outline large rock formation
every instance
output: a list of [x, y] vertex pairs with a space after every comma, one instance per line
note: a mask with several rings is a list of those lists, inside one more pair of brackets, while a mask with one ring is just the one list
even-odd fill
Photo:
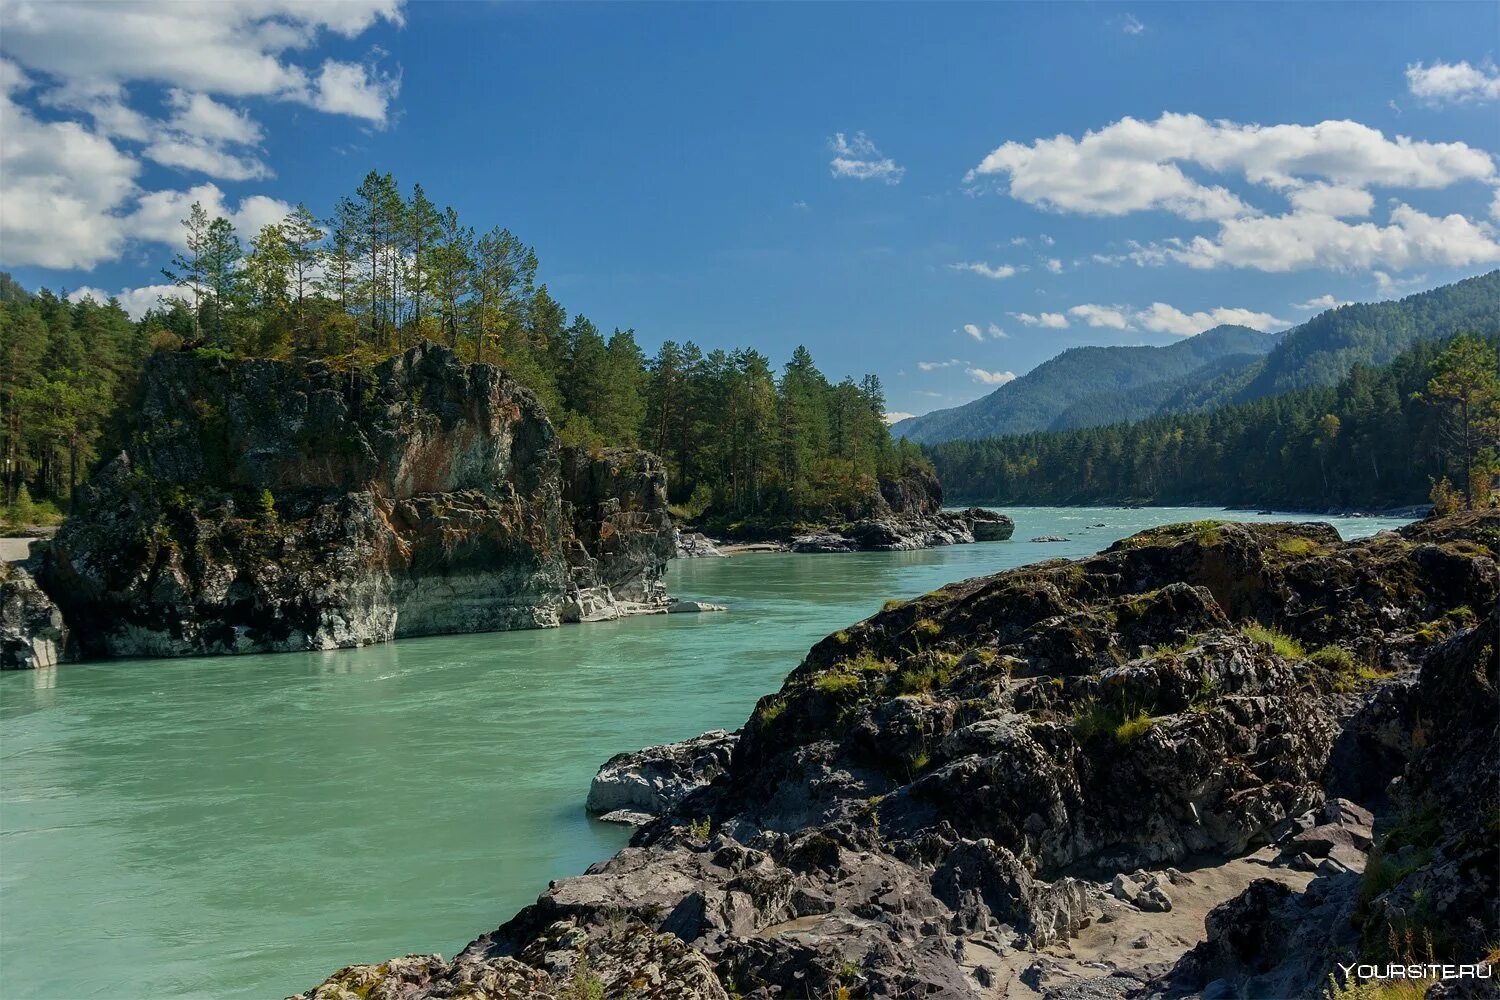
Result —
[[[1459, 933], [1433, 937], [1436, 961], [1472, 961], [1497, 935], [1494, 818], [1497, 605], [1500, 601], [1500, 513], [1464, 515], [1344, 544], [1327, 525], [1182, 524], [1136, 535], [1087, 560], [1050, 562], [951, 585], [825, 638], [746, 724], [727, 771], [671, 807], [616, 856], [551, 886], [535, 903], [449, 961], [427, 960], [422, 983], [367, 995], [522, 997], [521, 989], [468, 990], [475, 977], [518, 965], [555, 979], [559, 934], [573, 936], [564, 957], [616, 953], [665, 933], [703, 958], [721, 986], [745, 997], [898, 996], [1078, 998], [1193, 994], [1307, 996], [1324, 989], [1334, 960], [1361, 957], [1390, 931], [1461, 921]], [[344, 998], [342, 982], [386, 990], [383, 966], [345, 970], [308, 996]], [[608, 986], [603, 997], [683, 995]], [[1203, 948], [1182, 959], [1216, 904]], [[1395, 806], [1383, 793], [1401, 775]], [[1352, 915], [1363, 931], [1342, 935]]]
[[428, 344], [363, 371], [339, 371], [320, 361], [227, 361], [202, 353], [157, 354], [148, 362], [129, 444], [95, 476], [49, 550], [40, 583], [58, 601], [85, 654], [155, 656], [346, 647], [417, 635], [537, 627], [666, 607], [660, 576], [673, 545], [661, 462], [645, 452], [565, 450], [532, 393], [493, 365], [464, 365], [447, 349]]

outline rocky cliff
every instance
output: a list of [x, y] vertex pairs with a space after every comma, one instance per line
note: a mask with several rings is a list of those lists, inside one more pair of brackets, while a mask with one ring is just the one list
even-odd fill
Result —
[[340, 371], [318, 361], [230, 361], [203, 353], [157, 354], [148, 361], [127, 447], [95, 476], [49, 550], [39, 582], [59, 604], [85, 655], [180, 655], [347, 647], [417, 635], [538, 627], [665, 608], [661, 574], [673, 548], [662, 464], [653, 455], [616, 449], [592, 453], [564, 449], [533, 394], [495, 366], [462, 364], [448, 349], [428, 344], [363, 371]]
[[1328, 525], [1183, 524], [1138, 534], [1087, 560], [1050, 562], [953, 584], [825, 638], [744, 726], [727, 770], [673, 804], [615, 857], [553, 885], [533, 904], [447, 962], [434, 955], [342, 970], [304, 997], [759, 997], [1023, 997], [1312, 996], [1325, 989], [1338, 960], [1473, 962], [1497, 939], [1495, 817], [1500, 512], [1435, 521], [1345, 544]]

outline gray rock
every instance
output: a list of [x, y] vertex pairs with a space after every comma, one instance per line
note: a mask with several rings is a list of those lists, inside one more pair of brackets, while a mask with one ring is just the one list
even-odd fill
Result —
[[714, 730], [689, 740], [618, 754], [601, 767], [591, 783], [586, 805], [590, 813], [609, 815], [621, 810], [656, 816], [673, 807], [691, 792], [709, 783], [726, 769], [739, 736], [722, 730]]
[[701, 532], [691, 532], [678, 529], [675, 533], [675, 558], [724, 558], [725, 554], [718, 549], [714, 542]]
[[51, 599], [40, 589], [27, 571], [18, 564], [0, 561], [0, 669], [30, 669], [56, 666], [68, 654], [68, 632], [61, 613]]
[[674, 546], [662, 461], [642, 451], [564, 449], [533, 394], [495, 366], [463, 364], [450, 350], [427, 343], [367, 370], [344, 374], [319, 362], [254, 360], [225, 362], [188, 353], [157, 353], [146, 362], [135, 426], [123, 451], [93, 478], [48, 551], [37, 582], [56, 600], [85, 654], [170, 656], [353, 647], [408, 636], [540, 627], [666, 610], [662, 576]]
[[683, 599], [672, 601], [666, 609], [668, 613], [688, 613], [721, 612], [730, 610], [727, 606], [703, 601]]

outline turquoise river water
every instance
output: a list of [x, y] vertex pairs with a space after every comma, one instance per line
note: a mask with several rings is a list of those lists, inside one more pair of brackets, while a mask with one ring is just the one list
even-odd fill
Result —
[[[875, 612], [886, 599], [911, 597], [952, 581], [1048, 558], [1085, 555], [1146, 526], [1213, 516], [1250, 520], [1287, 519], [1198, 509], [1014, 509], [1016, 540], [906, 553], [767, 555], [674, 562], [668, 582], [674, 594], [729, 604], [728, 614], [658, 616], [548, 630], [411, 640], [361, 650], [189, 660], [121, 661], [0, 675], [0, 995], [7, 997], [279, 997], [310, 986], [343, 964], [414, 952], [452, 953], [536, 897], [552, 878], [574, 874], [625, 845], [629, 830], [588, 819], [582, 805], [594, 769], [618, 751], [738, 726], [819, 637]], [[1398, 519], [1327, 519], [1349, 538], [1396, 526]], [[1028, 543], [1037, 535], [1067, 535], [1066, 543]]]

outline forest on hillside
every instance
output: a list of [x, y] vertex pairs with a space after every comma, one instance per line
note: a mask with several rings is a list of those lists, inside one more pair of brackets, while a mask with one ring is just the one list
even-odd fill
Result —
[[950, 495], [969, 501], [1005, 504], [1155, 503], [1275, 506], [1284, 509], [1368, 509], [1438, 502], [1488, 502], [1500, 445], [1500, 336], [1418, 342], [1385, 366], [1356, 365], [1336, 385], [1312, 387], [1204, 412], [1166, 415], [1132, 423], [939, 444], [926, 449]]
[[372, 172], [323, 219], [303, 206], [244, 241], [227, 219], [211, 217], [197, 204], [184, 222], [184, 247], [162, 271], [179, 290], [136, 322], [115, 302], [72, 301], [46, 290], [33, 293], [0, 275], [0, 452], [5, 464], [2, 499], [14, 520], [63, 509], [91, 466], [112, 449], [112, 420], [135, 386], [144, 358], [154, 351], [209, 350], [247, 358], [319, 357], [344, 367], [365, 367], [427, 339], [448, 345], [467, 360], [497, 363], [537, 394], [567, 444], [646, 447], [667, 460], [671, 497], [685, 516], [723, 529], [746, 522], [753, 527], [854, 516], [870, 502], [879, 476], [927, 465], [916, 446], [893, 442], [883, 421], [884, 397], [878, 377], [830, 382], [802, 347], [777, 371], [770, 358], [752, 348], [728, 351], [668, 342], [647, 358], [631, 329], [602, 330], [582, 314], [570, 315], [539, 280], [536, 252], [503, 227], [477, 232], [451, 208], [439, 209], [417, 184], [405, 194], [391, 175]]

